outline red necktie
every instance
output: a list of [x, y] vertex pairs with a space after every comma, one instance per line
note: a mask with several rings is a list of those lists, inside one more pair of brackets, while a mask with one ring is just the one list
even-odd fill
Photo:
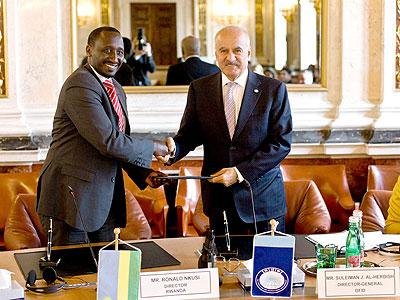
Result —
[[109, 96], [114, 109], [117, 114], [118, 118], [118, 125], [119, 128], [123, 133], [124, 129], [124, 121], [122, 108], [117, 95], [116, 90], [111, 80], [112, 79], [106, 79], [103, 83]]

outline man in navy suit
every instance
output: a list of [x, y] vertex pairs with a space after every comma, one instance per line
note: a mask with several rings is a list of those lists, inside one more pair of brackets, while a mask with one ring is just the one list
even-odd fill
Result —
[[193, 36], [188, 36], [183, 39], [181, 44], [182, 48], [182, 54], [184, 61], [180, 63], [170, 66], [168, 70], [167, 76], [166, 85], [189, 85], [193, 80], [209, 75], [220, 72], [220, 69], [216, 65], [205, 62], [201, 60], [199, 56], [200, 52], [200, 43], [199, 39]]
[[[286, 86], [280, 81], [256, 74], [247, 68], [250, 55], [250, 40], [247, 32], [237, 26], [229, 26], [220, 30], [215, 37], [215, 53], [218, 65], [222, 72], [193, 81], [189, 88], [186, 108], [177, 135], [168, 141], [171, 149], [175, 147], [175, 156], [168, 161], [172, 163], [180, 159], [201, 144], [204, 148], [204, 160], [201, 175], [213, 175], [212, 179], [201, 181], [204, 213], [209, 217], [211, 227], [218, 234], [224, 234], [223, 210], [226, 212], [231, 234], [247, 234], [255, 232], [254, 219], [255, 217], [259, 233], [269, 229], [269, 220], [273, 218], [279, 221], [278, 230], [284, 231], [284, 221], [286, 210], [286, 203], [280, 163], [291, 151], [292, 121]], [[254, 202], [254, 215], [251, 193], [252, 191]]]

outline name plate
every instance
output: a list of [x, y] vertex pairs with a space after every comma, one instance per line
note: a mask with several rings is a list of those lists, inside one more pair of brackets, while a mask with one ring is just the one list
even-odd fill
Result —
[[150, 300], [155, 299], [159, 300], [161, 296], [164, 299], [202, 299], [219, 298], [219, 287], [218, 268], [206, 268], [204, 269], [194, 269], [169, 271], [149, 272], [141, 272], [140, 278], [139, 299], [143, 299]]
[[399, 267], [383, 267], [381, 268], [349, 268], [345, 269], [341, 268], [335, 269], [317, 269], [317, 278], [318, 298], [331, 298], [354, 297], [391, 297], [399, 295]]

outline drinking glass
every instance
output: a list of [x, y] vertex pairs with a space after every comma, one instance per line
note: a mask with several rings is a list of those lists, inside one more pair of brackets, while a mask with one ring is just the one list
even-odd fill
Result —
[[317, 268], [335, 268], [337, 252], [337, 246], [333, 244], [330, 244], [325, 246], [318, 244], [316, 246], [316, 250]]

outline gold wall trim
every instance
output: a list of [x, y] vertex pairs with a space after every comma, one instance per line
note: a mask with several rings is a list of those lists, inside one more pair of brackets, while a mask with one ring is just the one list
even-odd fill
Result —
[[287, 88], [289, 92], [327, 92], [328, 90], [327, 88], [320, 84], [287, 84]]
[[152, 94], [163, 93], [187, 93], [188, 91], [189, 86], [125, 86], [123, 87], [126, 93], [137, 94], [149, 94], [154, 93]]
[[263, 47], [264, 45], [264, 22], [263, 17], [265, 12], [264, 11], [264, 0], [255, 0], [255, 29], [256, 49], [256, 57], [263, 57], [264, 55]]
[[101, 0], [101, 24], [104, 26], [110, 26], [110, 5], [109, 0]]
[[400, 89], [400, 0], [397, 0], [396, 3], [396, 61], [396, 68], [395, 81], [395, 85], [396, 89]]
[[199, 34], [200, 44], [200, 51], [201, 56], [207, 56], [207, 5], [207, 1], [205, 0], [198, 0], [198, 14], [199, 12], [198, 21]]
[[0, 98], [4, 98], [8, 96], [8, 82], [7, 49], [7, 44], [6, 15], [5, 0], [0, 0], [0, 56]]
[[[157, 94], [158, 93], [187, 93], [189, 86], [142, 86], [138, 87], [132, 86], [125, 86], [124, 89], [126, 93], [131, 94], [149, 94], [153, 93]], [[319, 84], [308, 85], [302, 84], [288, 84], [287, 87], [289, 92], [327, 92], [327, 88]]]
[[329, 71], [328, 69], [328, 65], [327, 60], [328, 60], [327, 53], [329, 48], [328, 41], [328, 4], [327, 0], [321, 0], [320, 2], [319, 9], [321, 12], [321, 33], [322, 35], [321, 40], [320, 57], [320, 69], [321, 81], [320, 83], [322, 87], [327, 88], [328, 88], [327, 79], [327, 75]]

